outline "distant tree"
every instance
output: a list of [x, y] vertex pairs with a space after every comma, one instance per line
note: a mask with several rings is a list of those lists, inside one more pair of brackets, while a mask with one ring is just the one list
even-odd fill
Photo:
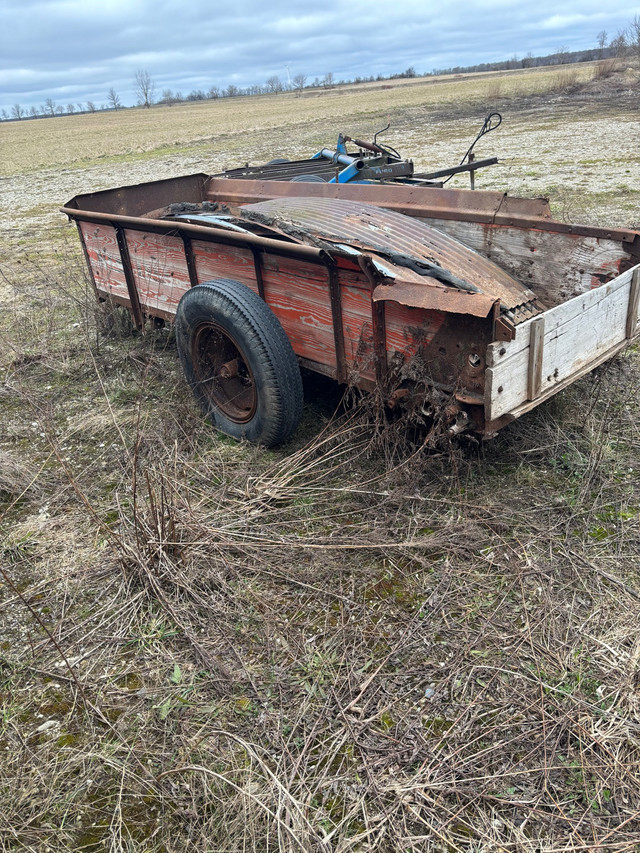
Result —
[[276, 94], [282, 92], [284, 88], [282, 83], [279, 77], [274, 75], [266, 80], [266, 85], [268, 93], [274, 93]]
[[334, 76], [332, 72], [327, 72], [322, 80], [322, 84], [326, 89], [334, 87]]
[[134, 81], [134, 90], [138, 99], [138, 104], [147, 108], [152, 105], [155, 86], [148, 71], [143, 69], [136, 70]]
[[620, 29], [615, 37], [610, 44], [610, 48], [613, 54], [617, 59], [623, 56], [627, 47], [627, 34], [624, 29]]
[[630, 23], [628, 31], [629, 37], [629, 44], [635, 54], [640, 58], [640, 15], [636, 14]]
[[237, 97], [240, 93], [238, 87], [232, 84], [230, 84], [225, 91], [225, 96], [230, 98], [233, 97]]
[[87, 111], [91, 113], [95, 113], [96, 111], [96, 107], [95, 103], [91, 101], [87, 101], [86, 103], [86, 107]]
[[171, 89], [166, 89], [162, 91], [162, 96], [160, 100], [160, 103], [168, 106], [172, 106], [175, 102], [175, 97]]
[[75, 111], [75, 105], [71, 103], [67, 103], [66, 110], [67, 114], [72, 115]]
[[176, 91], [175, 96], [175, 101], [176, 103], [180, 103], [184, 101], [184, 99], [183, 95], [181, 91]]
[[207, 93], [207, 97], [210, 99], [215, 99], [219, 98], [220, 94], [220, 91], [218, 86], [214, 86], [210, 87]]
[[20, 120], [25, 116], [24, 110], [20, 104], [14, 104], [11, 109], [11, 114], [13, 119]]
[[116, 111], [122, 107], [122, 105], [118, 95], [113, 87], [111, 87], [108, 92], [107, 98], [109, 106]]
[[604, 55], [604, 51], [607, 45], [608, 36], [606, 30], [602, 30], [598, 33], [597, 38], [598, 58], [602, 59]]
[[78, 111], [80, 112], [84, 112], [84, 106], [82, 103], [78, 102], [76, 105]]
[[205, 100], [206, 96], [203, 90], [200, 89], [196, 90], [192, 90], [187, 96], [187, 101], [196, 101]]
[[399, 75], [402, 78], [415, 78], [417, 75], [414, 67], [412, 65]]
[[64, 113], [64, 107], [61, 105], [57, 105], [55, 109], [55, 113], [58, 115], [63, 115]]
[[3, 121], [7, 121], [9, 118], [9, 116], [6, 110], [7, 109], [2, 109], [1, 114], [0, 112], [1, 120]]
[[51, 98], [47, 98], [45, 102], [43, 112], [48, 115], [54, 116], [56, 112], [56, 104]]
[[307, 78], [303, 73], [299, 73], [294, 76], [292, 81], [295, 90], [299, 91], [303, 90], [306, 84]]
[[33, 118], [37, 117], [38, 116], [38, 112], [36, 107], [35, 106], [31, 106], [29, 111], [29, 115]]

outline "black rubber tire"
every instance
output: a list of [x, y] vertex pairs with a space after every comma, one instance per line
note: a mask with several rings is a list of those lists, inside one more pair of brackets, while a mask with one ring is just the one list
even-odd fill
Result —
[[235, 438], [271, 447], [281, 444], [294, 432], [300, 419], [303, 403], [303, 388], [298, 362], [285, 332], [277, 318], [263, 300], [247, 286], [230, 279], [218, 279], [195, 286], [184, 294], [178, 306], [175, 319], [176, 342], [185, 376], [204, 412], [218, 430]]
[[271, 160], [265, 165], [270, 165], [283, 164], [291, 162], [289, 159], [285, 158], [275, 158]]
[[303, 174], [294, 177], [290, 179], [290, 182], [309, 182], [326, 183], [327, 181], [323, 178], [317, 175], [311, 174]]

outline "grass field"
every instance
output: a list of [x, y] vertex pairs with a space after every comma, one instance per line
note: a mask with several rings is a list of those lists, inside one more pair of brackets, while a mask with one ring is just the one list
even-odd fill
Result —
[[56, 211], [72, 195], [100, 188], [286, 156], [306, 156], [344, 132], [368, 138], [390, 118], [389, 141], [421, 168], [457, 163], [492, 108], [504, 114], [503, 126], [480, 143], [477, 156], [499, 155], [501, 163], [479, 175], [479, 186], [550, 196], [555, 215], [581, 221], [640, 227], [640, 155], [632, 106], [638, 99], [638, 69], [624, 68], [603, 80], [587, 65], [568, 79], [563, 69], [412, 81], [320, 92], [1, 124], [3, 220], [0, 233], [0, 851], [338, 851], [342, 853], [631, 851], [640, 849], [640, 495], [640, 364], [636, 345], [485, 444], [457, 443], [426, 450], [365, 407], [341, 408], [336, 386], [307, 378], [303, 422], [291, 443], [273, 452], [237, 444], [206, 425], [183, 381], [170, 331], [133, 334], [122, 314], [98, 310], [91, 295], [76, 235]]

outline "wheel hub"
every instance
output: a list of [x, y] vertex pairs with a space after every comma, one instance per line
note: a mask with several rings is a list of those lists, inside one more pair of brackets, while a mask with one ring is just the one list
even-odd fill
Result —
[[257, 397], [253, 374], [249, 364], [238, 344], [232, 336], [218, 324], [207, 322], [197, 327], [193, 335], [191, 347], [192, 362], [198, 383], [211, 404], [220, 410], [230, 420], [237, 423], [249, 422], [255, 414], [257, 403]]

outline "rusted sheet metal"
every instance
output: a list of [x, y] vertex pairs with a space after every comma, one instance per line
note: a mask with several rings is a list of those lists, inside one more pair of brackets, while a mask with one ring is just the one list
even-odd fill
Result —
[[338, 198], [368, 203], [413, 216], [458, 219], [467, 217], [470, 221], [489, 222], [519, 219], [529, 227], [533, 219], [540, 224], [551, 217], [548, 199], [530, 199], [511, 197], [496, 191], [474, 191], [391, 184], [334, 184], [273, 182], [267, 181], [233, 180], [211, 177], [206, 194], [207, 200], [224, 200], [235, 205], [258, 202], [266, 199], [287, 197]]
[[91, 193], [76, 196], [66, 203], [65, 208], [132, 216], [140, 216], [151, 210], [164, 206], [167, 202], [167, 198], [178, 201], [202, 202], [206, 197], [206, 191], [210, 177], [202, 172], [192, 175], [150, 182]]
[[285, 197], [340, 198], [368, 203], [417, 218], [463, 221], [546, 231], [622, 242], [624, 250], [640, 258], [640, 236], [637, 231], [624, 228], [606, 228], [597, 226], [573, 224], [552, 219], [548, 199], [512, 197], [497, 191], [448, 190], [444, 188], [392, 185], [287, 183], [263, 181], [229, 181], [213, 178], [209, 182], [206, 194], [207, 200], [223, 200], [236, 205], [256, 203], [262, 200]]
[[[426, 289], [436, 280], [448, 281], [449, 273], [461, 282], [457, 286], [465, 290], [475, 290], [488, 295], [490, 305], [498, 298], [507, 310], [535, 298], [533, 293], [492, 262], [445, 234], [421, 222], [407, 218], [389, 210], [343, 199], [315, 198], [292, 199], [280, 198], [242, 207], [242, 213], [259, 221], [272, 222], [283, 231], [303, 232], [332, 243], [347, 243], [366, 251], [380, 254], [393, 264], [420, 273]], [[432, 270], [425, 277], [420, 271], [424, 265]]]
[[373, 291], [372, 298], [374, 302], [383, 301], [394, 301], [409, 307], [420, 308], [458, 314], [464, 314], [482, 318], [488, 317], [495, 303], [494, 298], [483, 294], [476, 294], [457, 291], [450, 288], [434, 286], [426, 287], [420, 284], [404, 282], [399, 282], [391, 286], [379, 285]]

